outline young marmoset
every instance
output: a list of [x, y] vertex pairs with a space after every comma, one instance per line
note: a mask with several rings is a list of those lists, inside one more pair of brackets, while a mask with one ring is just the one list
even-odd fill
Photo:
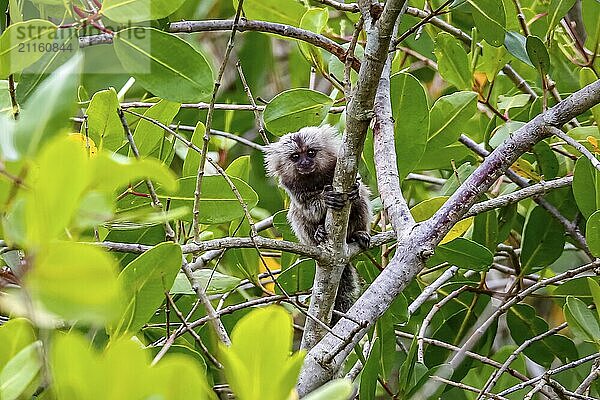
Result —
[[[321, 127], [306, 127], [294, 132], [282, 136], [278, 142], [268, 145], [266, 151], [266, 168], [269, 175], [278, 178], [281, 185], [289, 195], [291, 201], [288, 213], [288, 220], [294, 232], [300, 241], [305, 244], [318, 245], [328, 237], [324, 226], [327, 208], [342, 209], [346, 201], [351, 201], [351, 207], [347, 233], [347, 243], [355, 242], [365, 249], [369, 246], [370, 238], [371, 211], [368, 188], [358, 181], [348, 194], [333, 191], [332, 183], [337, 160], [337, 154], [341, 142], [335, 128], [326, 125]], [[356, 299], [358, 288], [358, 278], [352, 266], [348, 265], [343, 270], [334, 309], [345, 313]], [[333, 321], [339, 319], [334, 316]]]

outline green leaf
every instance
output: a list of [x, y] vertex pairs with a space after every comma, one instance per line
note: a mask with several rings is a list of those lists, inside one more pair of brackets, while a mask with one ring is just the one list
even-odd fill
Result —
[[589, 217], [586, 223], [586, 230], [585, 235], [588, 246], [592, 254], [597, 257], [600, 257], [600, 211], [596, 211]]
[[548, 13], [546, 17], [548, 22], [548, 30], [546, 36], [550, 35], [553, 29], [573, 6], [577, 0], [551, 0], [550, 5], [548, 8]]
[[493, 262], [493, 254], [485, 247], [477, 243], [467, 239], [459, 237], [448, 243], [438, 246], [435, 251], [435, 257], [446, 261], [452, 265], [455, 265], [461, 268], [477, 271], [487, 271]]
[[[188, 149], [187, 154], [185, 158], [182, 170], [182, 177], [196, 177], [198, 173], [198, 168], [200, 161], [200, 154], [196, 151], [192, 149]], [[206, 130], [205, 126], [202, 122], [198, 122], [195, 128], [191, 138], [191, 143], [201, 148], [203, 144], [203, 138]]]
[[394, 130], [396, 149], [396, 158], [401, 180], [416, 167], [424, 152], [427, 144], [427, 133], [429, 129], [429, 109], [425, 89], [415, 77], [406, 73], [400, 73], [392, 76], [390, 82], [392, 113], [395, 121]]
[[[136, 127], [133, 137], [137, 148], [141, 157], [152, 156], [163, 160], [164, 150], [165, 138], [168, 134], [159, 126], [145, 119], [141, 119]], [[160, 122], [168, 126], [179, 111], [180, 103], [171, 102], [166, 100], [161, 100], [149, 108], [143, 115], [147, 117]], [[130, 148], [129, 155], [132, 156], [132, 151]]]
[[361, 374], [359, 393], [359, 398], [374, 399], [378, 383], [377, 379], [380, 373], [380, 366], [379, 361], [381, 357], [381, 344], [380, 346], [381, 338], [377, 336], [372, 343], [371, 349], [363, 367]]
[[[305, 259], [297, 262], [285, 270], [281, 272], [277, 278], [277, 280], [283, 289], [288, 293], [295, 293], [309, 290], [313, 284], [315, 273], [315, 264], [314, 260]], [[280, 290], [276, 285], [275, 292], [280, 294]]]
[[472, 239], [476, 242], [484, 246], [491, 251], [495, 251], [498, 243], [498, 220], [496, 210], [492, 210], [475, 216], [473, 228]]
[[535, 36], [528, 36], [526, 40], [526, 50], [529, 58], [533, 64], [537, 69], [543, 73], [547, 73], [550, 72], [551, 67], [549, 54], [547, 49], [542, 40]]
[[156, 365], [151, 367], [150, 351], [139, 342], [129, 337], [113, 338], [105, 349], [99, 351], [79, 333], [73, 331], [66, 334], [57, 334], [53, 339], [50, 351], [50, 363], [53, 383], [52, 388], [58, 399], [94, 399], [102, 397], [109, 399], [131, 399], [135, 398], [152, 399], [182, 399], [186, 398], [216, 400], [216, 396], [208, 386], [202, 366], [196, 361], [182, 354], [167, 355]]
[[[310, 8], [303, 15], [300, 22], [300, 28], [320, 34], [327, 25], [329, 15], [327, 8]], [[307, 44], [306, 42], [300, 41], [298, 43], [300, 51], [310, 64], [316, 67], [318, 71], [327, 72], [327, 70], [320, 49], [312, 45]]]
[[322, 93], [312, 90], [299, 88], [288, 90], [279, 94], [270, 101], [265, 108], [263, 116], [266, 128], [272, 133], [279, 136], [290, 132], [294, 132], [305, 126], [313, 126], [320, 125], [324, 120], [330, 107], [332, 106], [333, 100]]
[[594, 304], [599, 317], [600, 317], [600, 285], [594, 279], [587, 277], [586, 279], [592, 296], [593, 298]]
[[164, 191], [175, 191], [178, 186], [178, 182], [174, 173], [167, 167], [163, 165], [157, 160], [150, 158], [138, 160], [118, 155], [109, 156], [105, 153], [102, 153], [92, 160], [92, 181], [91, 186], [98, 190], [111, 193], [116, 190], [128, 184], [134, 184], [145, 178], [151, 178], [154, 184], [160, 184]]
[[576, 337], [587, 342], [595, 343], [600, 345], [600, 327], [596, 318], [590, 309], [589, 310], [584, 302], [572, 296], [568, 296], [565, 304], [563, 308], [564, 315], [569, 327]]
[[238, 399], [245, 400], [261, 400], [266, 398], [285, 399], [289, 397], [295, 385], [304, 357], [304, 351], [297, 352], [291, 355], [293, 334], [291, 317], [283, 308], [275, 306], [259, 309], [255, 309], [241, 319], [235, 326], [231, 335], [232, 343], [230, 347], [221, 346], [222, 361], [225, 367], [224, 371], [231, 388]]
[[493, 131], [492, 136], [489, 141], [490, 147], [495, 148], [499, 146], [516, 131], [526, 124], [518, 121], [508, 121], [497, 128]]
[[14, 400], [19, 399], [25, 390], [30, 386], [40, 370], [42, 366], [42, 362], [40, 358], [41, 346], [41, 341], [36, 341], [24, 348], [11, 359], [2, 369], [0, 373], [0, 397], [4, 400]]
[[112, 321], [118, 316], [121, 306], [121, 288], [118, 281], [115, 263], [110, 256], [99, 248], [92, 245], [72, 242], [52, 242], [36, 255], [34, 268], [29, 272], [26, 278], [26, 286], [30, 291], [32, 297], [43, 304], [46, 309], [68, 320], [78, 320], [84, 323], [102, 325]]
[[[535, 309], [529, 305], [523, 304], [518, 304], [511, 307], [508, 311], [506, 316], [506, 320], [511, 336], [519, 346], [527, 340], [548, 330], [548, 324], [543, 319], [536, 315]], [[523, 352], [535, 362], [548, 368], [556, 356], [548, 337], [530, 344]]]
[[[226, 275], [210, 269], [202, 269], [193, 272], [193, 274], [201, 286], [204, 287], [208, 295], [221, 294], [231, 291], [234, 288], [241, 282], [241, 279], [233, 276]], [[179, 273], [176, 277], [173, 285], [170, 291], [171, 294], [178, 294], [195, 295], [195, 291], [193, 290], [189, 281], [184, 273]]]
[[448, 33], [442, 32], [437, 35], [435, 43], [435, 53], [438, 63], [438, 70], [444, 79], [459, 89], [471, 89], [471, 73], [467, 54], [461, 42]]
[[117, 111], [119, 104], [115, 90], [111, 89], [99, 91], [94, 94], [86, 111], [89, 137], [93, 140], [99, 150], [105, 149], [112, 151], [117, 150], [125, 140], [125, 136], [121, 122]]
[[575, 200], [579, 209], [585, 218], [589, 218], [596, 210], [600, 209], [600, 173], [597, 169], [593, 167], [591, 163], [587, 158], [582, 156], [577, 160], [573, 174], [573, 182], [572, 187]]
[[478, 59], [477, 70], [485, 73], [488, 81], [493, 82], [496, 78], [499, 72], [510, 59], [510, 57], [505, 48], [501, 46], [492, 46], [485, 41], [481, 42], [482, 48], [482, 52]]
[[522, 249], [520, 257], [522, 271], [522, 275], [528, 274], [539, 270], [551, 264], [559, 258], [563, 251], [565, 242], [564, 229], [560, 223], [555, 219], [542, 207], [536, 206], [530, 213], [524, 228], [522, 240]]
[[526, 46], [526, 38], [518, 32], [510, 31], [506, 33], [504, 45], [508, 52], [516, 58], [524, 63], [534, 67], [527, 53]]
[[57, 26], [48, 21], [37, 19], [33, 19], [22, 22], [18, 22], [9, 26], [0, 37], [0, 78], [4, 78], [13, 73], [22, 71], [23, 69], [39, 60], [47, 51], [47, 46], [51, 46], [57, 31]]
[[596, 49], [600, 41], [600, 6], [597, 0], [582, 0], [582, 7], [583, 11], [582, 14], [585, 30], [587, 34], [587, 38], [585, 44], [588, 49]]
[[118, 277], [126, 295], [127, 305], [118, 325], [111, 331], [111, 336], [117, 336], [126, 332], [135, 333], [149, 320], [164, 300], [165, 294], [170, 290], [181, 267], [182, 263], [181, 247], [177, 243], [164, 242], [145, 252], [129, 264]]
[[[579, 79], [581, 87], [586, 86], [596, 81], [596, 76], [595, 71], [588, 67], [583, 67], [580, 71]], [[597, 105], [591, 108], [592, 115], [596, 123], [597, 132], [595, 134], [597, 135], [600, 130], [600, 105]], [[597, 5], [598, 11], [600, 11], [600, 5]]]
[[341, 399], [345, 399], [349, 398], [352, 393], [352, 383], [347, 379], [336, 379], [329, 382], [310, 393], [307, 396], [303, 397], [303, 400], [322, 400]]
[[53, 49], [50, 51], [45, 51], [42, 57], [37, 61], [23, 70], [16, 89], [17, 101], [22, 105], [32, 95], [37, 87], [53, 72], [58, 68], [69, 61], [77, 52], [79, 48], [78, 35], [78, 29], [74, 28], [60, 28], [51, 35], [53, 39], [52, 43], [45, 45], [45, 50]]
[[102, 4], [101, 13], [115, 22], [124, 23], [132, 23], [160, 19], [167, 17], [181, 7], [185, 0], [154, 0], [150, 2], [145, 0], [105, 0]]
[[9, 360], [13, 358], [18, 353], [23, 349], [36, 340], [32, 325], [26, 318], [15, 318], [8, 321], [0, 326], [0, 341], [3, 345], [0, 348], [0, 369], [7, 364]]
[[26, 220], [28, 244], [28, 248], [34, 248], [63, 235], [77, 209], [90, 180], [90, 170], [87, 166], [86, 154], [79, 144], [64, 137], [51, 143], [44, 148], [37, 160], [38, 173], [32, 190], [27, 192], [26, 201]]
[[246, 182], [248, 182], [250, 178], [250, 172], [252, 167], [250, 161], [250, 156], [248, 155], [238, 157], [232, 161], [225, 171], [229, 176], [236, 177]]
[[464, 130], [466, 124], [476, 112], [477, 98], [477, 94], [473, 92], [457, 92], [452, 94], [441, 97], [435, 102], [431, 110], [429, 131], [427, 148], [427, 152], [454, 143], [459, 137]]
[[[440, 196], [422, 201], [410, 209], [412, 215], [416, 222], [424, 221], [434, 215], [437, 210], [441, 208], [448, 198], [448, 196]], [[456, 223], [440, 243], [441, 244], [447, 243], [461, 236], [473, 223], [473, 217], [469, 217]]]
[[43, 143], [65, 131], [70, 127], [69, 118], [73, 116], [75, 105], [77, 88], [80, 71], [82, 64], [82, 57], [76, 55], [67, 63], [59, 68], [46, 79], [24, 105], [18, 122], [15, 129], [14, 138], [15, 147], [21, 155], [34, 156]]
[[213, 72], [205, 57], [185, 41], [174, 35], [151, 28], [134, 27], [126, 29], [116, 33], [113, 40], [116, 54], [124, 69], [135, 78], [144, 88], [160, 98], [177, 102], [192, 102], [209, 101], [212, 95], [213, 85]]
[[[256, 20], [262, 20], [294, 26], [298, 26], [300, 21], [306, 10], [302, 3], [294, 0], [246, 0], [243, 4], [244, 13], [247, 19]], [[233, 7], [237, 9], [238, 0], [233, 0]]]
[[467, 0], [472, 7], [472, 11], [473, 19], [478, 31], [485, 40], [494, 47], [498, 47], [503, 45], [505, 37], [506, 15], [503, 2], [500, 0]]
[[[244, 211], [237, 198], [233, 193], [230, 186], [222, 176], [218, 175], [204, 177], [202, 183], [202, 192], [199, 207], [200, 211], [199, 218], [199, 222], [205, 224], [216, 224], [229, 221], [244, 216]], [[179, 189], [175, 192], [169, 192], [165, 191], [161, 188], [157, 188], [157, 193], [160, 198], [164, 199], [171, 198], [171, 208], [187, 207], [190, 211], [183, 219], [191, 221], [192, 216], [191, 211], [193, 207], [194, 197], [194, 193], [196, 185], [196, 177], [187, 177], [179, 180]], [[238, 178], [229, 177], [239, 192], [243, 200], [247, 205], [249, 209], [253, 208], [258, 202], [258, 196], [254, 190], [246, 183]]]

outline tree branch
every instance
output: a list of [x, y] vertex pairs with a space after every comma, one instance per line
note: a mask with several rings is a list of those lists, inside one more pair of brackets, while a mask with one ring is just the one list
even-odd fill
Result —
[[[263, 21], [240, 19], [236, 30], [240, 32], [255, 31], [275, 34], [281, 36], [306, 42], [327, 51], [335, 56], [343, 63], [346, 61], [346, 50], [341, 46], [332, 40], [322, 35], [306, 30], [287, 25]], [[234, 20], [204, 20], [202, 21], [188, 21], [174, 22], [169, 25], [168, 31], [172, 33], [187, 33], [221, 31], [230, 31], [234, 25]], [[112, 35], [104, 34], [99, 35], [87, 36], [79, 38], [79, 43], [80, 47], [86, 47], [94, 45], [112, 43]], [[353, 69], [358, 71], [360, 67], [360, 62], [355, 59], [352, 65]]]
[[[358, 169], [358, 162], [361, 155], [367, 130], [373, 114], [373, 108], [378, 83], [388, 56], [388, 50], [396, 22], [405, 4], [405, 0], [389, 0], [377, 20], [371, 17], [371, 1], [364, 5], [368, 10], [363, 13], [364, 24], [367, 34], [367, 42], [365, 48], [365, 61], [361, 64], [358, 80], [347, 107], [346, 120], [346, 129], [338, 155], [333, 184], [334, 190], [347, 193], [355, 182]], [[329, 239], [327, 245], [332, 251], [332, 257], [328, 264], [318, 264], [309, 309], [309, 313], [321, 321], [329, 321], [330, 319], [339, 281], [343, 270], [349, 261], [347, 252], [346, 237], [350, 207], [348, 203], [341, 211], [328, 211], [325, 224]], [[302, 342], [302, 348], [310, 349], [324, 335], [324, 330], [312, 321], [307, 321]], [[299, 383], [299, 389], [301, 394], [305, 387], [303, 380], [312, 380], [301, 373]], [[372, 6], [382, 7], [378, 2]]]
[[[367, 331], [387, 309], [397, 296], [413, 279], [422, 268], [424, 260], [431, 255], [434, 247], [457, 221], [465, 214], [479, 196], [522, 154], [546, 136], [545, 126], [560, 126], [600, 102], [600, 81], [596, 81], [580, 90], [537, 117], [518, 130], [491, 154], [459, 188], [437, 213], [429, 220], [417, 225], [411, 233], [410, 240], [399, 241], [394, 256], [386, 267], [347, 313], [348, 318], [342, 318], [323, 339], [308, 352], [299, 381], [299, 393], [304, 394], [324, 383], [341, 367], [346, 357]], [[580, 273], [580, 268], [569, 272]], [[585, 270], [593, 268], [586, 265]]]

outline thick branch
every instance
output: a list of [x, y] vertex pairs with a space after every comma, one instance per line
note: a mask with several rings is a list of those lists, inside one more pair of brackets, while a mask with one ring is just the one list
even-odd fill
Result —
[[[347, 193], [356, 180], [359, 159], [362, 151], [367, 130], [372, 117], [376, 91], [388, 54], [388, 50], [396, 21], [404, 6], [405, 0], [390, 0], [386, 4], [378, 20], [373, 20], [369, 12], [363, 14], [367, 36], [367, 43], [365, 47], [365, 59], [360, 68], [358, 81], [347, 106], [346, 129], [338, 156], [333, 182], [334, 190]], [[309, 311], [318, 320], [329, 322], [338, 285], [343, 269], [348, 264], [346, 237], [350, 207], [348, 203], [341, 211], [329, 211], [326, 220], [326, 228], [329, 235], [328, 245], [333, 251], [333, 256], [328, 265], [319, 264], [316, 271]], [[325, 333], [321, 327], [309, 320], [306, 324], [302, 342], [303, 348], [311, 348]], [[302, 388], [303, 377], [301, 374], [299, 387]], [[370, 10], [370, 2], [365, 6]], [[379, 7], [379, 3], [374, 3]]]
[[[378, 187], [383, 206], [392, 226], [398, 237], [400, 237], [411, 230], [415, 223], [407, 204], [402, 194], [396, 158], [394, 135], [394, 120], [392, 116], [390, 85], [390, 68], [392, 56], [390, 55], [384, 69], [379, 85], [375, 101], [375, 123], [373, 128], [374, 142], [374, 157]], [[402, 123], [401, 119], [397, 122]]]

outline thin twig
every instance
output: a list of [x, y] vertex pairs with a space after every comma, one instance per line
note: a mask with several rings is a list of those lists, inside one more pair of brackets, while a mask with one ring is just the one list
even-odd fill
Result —
[[[133, 135], [126, 120], [123, 110], [119, 107], [117, 110], [122, 126], [130, 147], [136, 159], [140, 159], [139, 151], [136, 145], [134, 140]], [[152, 200], [153, 206], [164, 212], [164, 210], [153, 184], [150, 179], [145, 179], [145, 182]], [[170, 225], [168, 221], [165, 221], [165, 232], [168, 240], [173, 240], [175, 237], [175, 233]]]
[[236, 63], [239, 76], [245, 91], [253, 107], [254, 114], [258, 132], [262, 139], [264, 144], [269, 144], [269, 140], [266, 135], [264, 124], [262, 117], [258, 110], [258, 106], [257, 106], [249, 86], [244, 75], [240, 59]]
[[209, 133], [211, 129], [214, 110], [214, 105], [216, 102], [216, 98], [229, 57], [234, 45], [235, 34], [237, 30], [243, 6], [243, 0], [239, 0], [228, 43], [214, 86], [205, 124], [206, 129], [203, 138], [203, 146], [200, 155], [200, 159], [197, 174], [192, 215], [192, 222], [193, 236], [195, 243], [200, 241], [199, 209], [202, 190], [202, 183], [205, 172], [205, 164], [207, 159], [208, 147], [210, 139]]

